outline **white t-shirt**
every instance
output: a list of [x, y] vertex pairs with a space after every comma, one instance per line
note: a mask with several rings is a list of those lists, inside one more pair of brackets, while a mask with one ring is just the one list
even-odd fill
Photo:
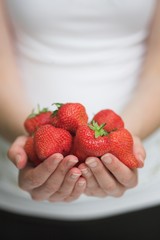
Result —
[[[21, 76], [27, 91], [28, 97], [35, 107], [38, 103], [43, 107], [50, 107], [53, 102], [80, 102], [85, 105], [90, 119], [94, 114], [101, 109], [111, 108], [119, 114], [132, 95], [137, 83], [145, 53], [145, 42], [155, 6], [155, 0], [120, 0], [53, 0], [29, 0], [25, 1], [17, 0], [7, 0], [6, 5], [12, 22], [16, 37], [15, 47], [15, 52]], [[108, 216], [156, 204], [160, 202], [160, 193], [159, 189], [160, 183], [160, 134], [158, 130], [149, 138], [144, 142], [147, 153], [147, 157], [144, 169], [139, 169], [139, 183], [137, 187], [129, 190], [120, 198], [109, 197], [102, 199], [83, 196], [74, 202], [70, 203], [58, 203], [38, 202], [31, 200], [30, 195], [26, 192], [22, 191], [17, 185], [17, 177], [18, 171], [6, 157], [7, 145], [1, 140], [0, 148], [1, 152], [0, 159], [0, 207], [9, 210], [30, 215], [61, 219], [78, 219]]]

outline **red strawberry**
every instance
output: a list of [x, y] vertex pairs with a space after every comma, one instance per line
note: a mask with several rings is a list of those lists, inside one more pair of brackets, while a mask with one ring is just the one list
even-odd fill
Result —
[[109, 133], [108, 132], [104, 130], [104, 124], [100, 125], [100, 126], [95, 122], [93, 121], [92, 125], [87, 126], [85, 125], [79, 127], [74, 138], [74, 142], [72, 150], [74, 155], [76, 155], [79, 159], [79, 160], [83, 162], [87, 157], [91, 156], [100, 157], [106, 153], [111, 153], [117, 157], [123, 163], [130, 168], [135, 168], [140, 167], [138, 160], [135, 157], [133, 153], [133, 140], [132, 136], [127, 129], [123, 128], [119, 129], [120, 130], [115, 130]]
[[135, 168], [140, 167], [140, 165], [138, 161], [135, 157], [133, 153], [133, 140], [132, 136], [128, 130], [124, 128], [121, 128], [120, 130], [114, 131], [109, 134], [110, 146], [110, 153], [112, 153], [114, 155], [122, 162], [127, 166], [130, 168]]
[[43, 160], [47, 158], [51, 155], [55, 153], [62, 153], [65, 157], [68, 153], [69, 154], [71, 148], [72, 142], [72, 137], [70, 133], [66, 130], [65, 129], [57, 128], [50, 124], [45, 124], [47, 125], [40, 126], [35, 133], [34, 138], [34, 144], [36, 153], [40, 160]]
[[85, 107], [82, 104], [78, 103], [69, 103], [61, 104], [57, 103], [55, 104], [58, 108], [57, 110], [53, 112], [52, 117], [52, 121], [51, 119], [52, 124], [56, 127], [63, 128], [67, 130], [71, 133], [75, 134], [76, 131], [79, 126], [82, 125], [87, 124], [88, 120], [88, 115], [87, 115]]
[[32, 111], [32, 113], [28, 116], [24, 122], [24, 126], [26, 130], [30, 135], [34, 133], [39, 126], [50, 123], [50, 117], [52, 113], [52, 112], [47, 109], [48, 108], [43, 108], [41, 111], [38, 105], [38, 111], [36, 112]]
[[73, 154], [76, 155], [79, 159], [79, 160], [83, 162], [87, 157], [92, 156], [99, 157], [101, 156], [110, 150], [110, 145], [108, 135], [107, 137], [108, 134], [103, 128], [104, 125], [100, 125], [100, 127], [97, 123], [93, 122], [92, 124], [88, 125], [81, 125], [77, 130], [75, 138], [74, 137]]
[[35, 151], [34, 144], [34, 140], [33, 136], [29, 136], [27, 140], [24, 147], [26, 153], [28, 157], [28, 160], [32, 163], [33, 163], [34, 166], [36, 166], [41, 163], [41, 161], [38, 157]]
[[100, 125], [104, 123], [107, 124], [104, 127], [104, 129], [108, 132], [110, 132], [116, 129], [119, 129], [124, 127], [124, 123], [121, 117], [112, 110], [110, 109], [106, 109], [99, 111], [93, 118], [93, 120], [97, 122]]

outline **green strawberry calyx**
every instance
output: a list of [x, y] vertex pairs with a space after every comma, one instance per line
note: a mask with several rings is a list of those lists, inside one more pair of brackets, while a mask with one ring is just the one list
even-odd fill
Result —
[[44, 113], [49, 111], [48, 108], [43, 108], [41, 109], [39, 104], [37, 104], [37, 109], [35, 110], [34, 108], [31, 113], [32, 114], [29, 114], [28, 118], [32, 118], [42, 113]]
[[100, 135], [101, 137], [106, 136], [110, 134], [104, 129], [104, 125], [105, 127], [106, 123], [104, 123], [100, 125], [99, 126], [97, 122], [93, 120], [88, 126], [89, 126], [89, 128], [93, 130], [95, 134], [95, 138], [98, 138]]
[[57, 109], [53, 111], [51, 116], [53, 117], [57, 115], [59, 108], [64, 104], [60, 103], [54, 103], [51, 105], [55, 105], [57, 108]]

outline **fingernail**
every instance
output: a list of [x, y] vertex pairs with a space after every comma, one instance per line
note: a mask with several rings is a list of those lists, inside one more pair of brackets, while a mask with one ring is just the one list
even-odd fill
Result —
[[61, 161], [63, 159], [63, 155], [57, 154], [55, 154], [50, 157], [54, 158], [55, 162], [57, 159], [57, 161]]
[[18, 166], [21, 160], [21, 155], [19, 154], [17, 154], [15, 158], [16, 166]]
[[104, 163], [108, 164], [111, 164], [112, 160], [112, 158], [110, 157], [111, 156], [105, 155], [101, 157], [101, 159]]
[[86, 164], [93, 168], [97, 166], [97, 163], [94, 158], [89, 158], [91, 159], [87, 159]]
[[69, 159], [67, 162], [68, 167], [69, 166], [72, 166], [78, 162], [78, 159]]
[[86, 175], [88, 173], [88, 169], [86, 168], [82, 169], [81, 170], [82, 174]]
[[82, 180], [78, 182], [78, 184], [80, 187], [84, 186], [85, 182], [84, 179], [82, 182]]
[[51, 156], [48, 158], [48, 162], [49, 160], [52, 164], [57, 165], [62, 161], [63, 157], [62, 158], [59, 156]]
[[144, 159], [142, 155], [140, 154], [139, 153], [138, 158], [141, 162], [144, 162]]
[[138, 159], [140, 163], [140, 167], [143, 167], [144, 165], [144, 159], [140, 153], [138, 156]]
[[80, 175], [81, 174], [75, 173], [74, 172], [71, 176], [72, 179], [77, 179]]

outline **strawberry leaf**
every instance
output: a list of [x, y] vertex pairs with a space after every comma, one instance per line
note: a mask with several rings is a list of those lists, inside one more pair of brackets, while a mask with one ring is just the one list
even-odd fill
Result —
[[41, 113], [48, 112], [49, 111], [48, 108], [45, 108], [41, 109], [39, 104], [37, 104], [37, 109], [35, 110], [34, 108], [31, 113], [32, 114], [29, 114], [28, 118], [32, 118], [40, 114]]
[[60, 103], [52, 103], [53, 106], [54, 104], [57, 108], [57, 109], [53, 111], [51, 116], [53, 117], [57, 115], [59, 108], [64, 104]]
[[98, 138], [100, 136], [107, 136], [109, 134], [105, 129], [104, 131], [104, 126], [107, 124], [104, 123], [100, 125], [99, 126], [97, 122], [93, 120], [94, 121], [90, 122], [92, 123], [87, 126], [91, 127], [89, 128], [93, 130], [95, 134], [95, 138]]

